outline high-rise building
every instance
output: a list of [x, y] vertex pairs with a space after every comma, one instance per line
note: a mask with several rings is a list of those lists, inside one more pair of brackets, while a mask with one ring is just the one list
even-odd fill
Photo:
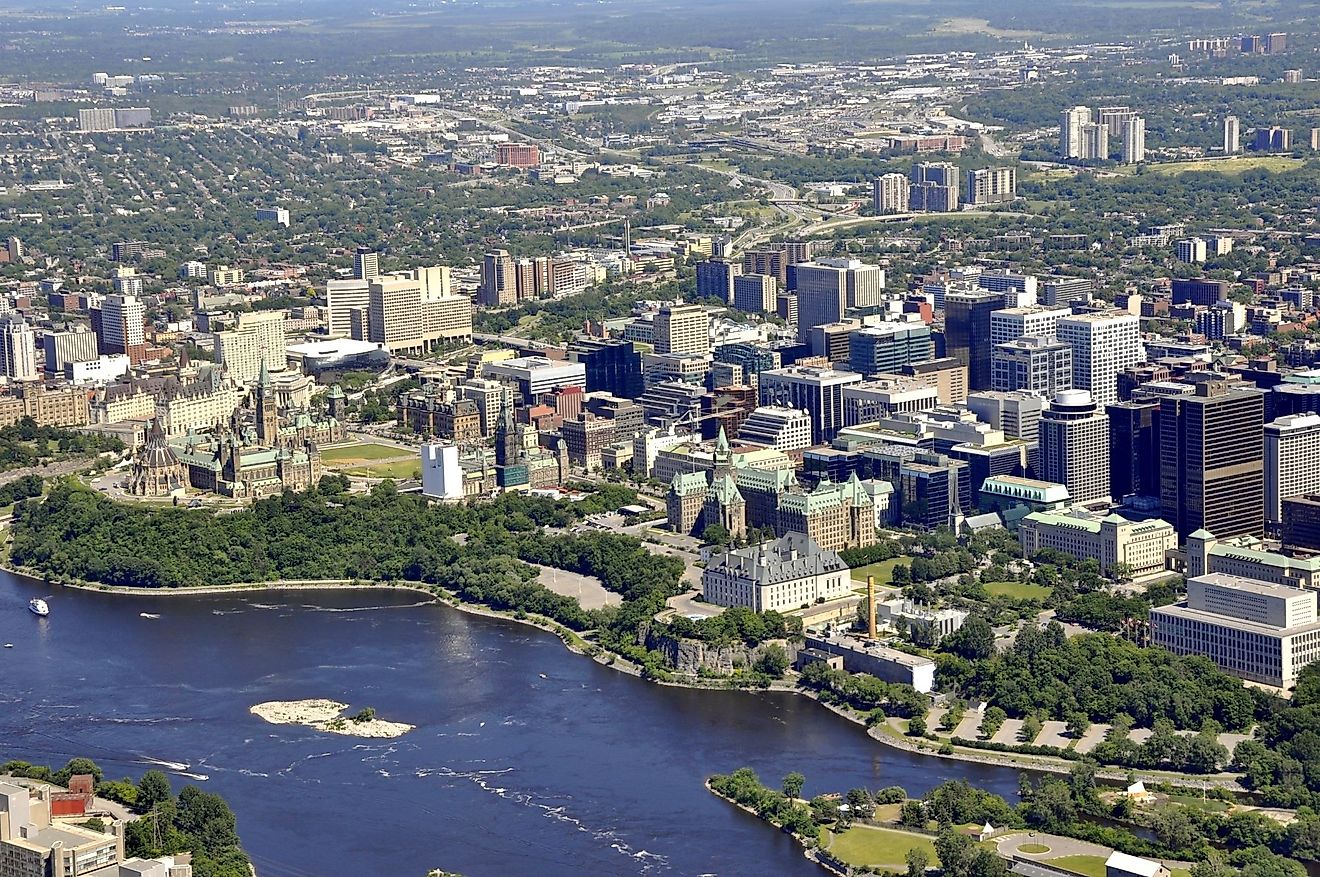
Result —
[[1082, 152], [1081, 159], [1086, 160], [1107, 160], [1109, 156], [1109, 143], [1110, 129], [1109, 125], [1102, 123], [1090, 123], [1082, 126]]
[[1286, 152], [1292, 148], [1291, 140], [1292, 134], [1291, 130], [1275, 126], [1267, 128], [1259, 128], [1255, 130], [1252, 147], [1254, 151], [1275, 152]]
[[1075, 389], [1062, 392], [1055, 397], [1050, 409], [1042, 414], [1039, 430], [1040, 454], [1040, 477], [1046, 481], [1064, 484], [1074, 502], [1086, 502], [1108, 497], [1110, 488], [1108, 418], [1098, 407], [1087, 390]]
[[882, 373], [897, 374], [903, 366], [931, 361], [935, 352], [933, 336], [930, 327], [919, 320], [908, 322], [888, 322], [862, 328], [850, 333], [848, 340], [848, 360], [850, 370], [868, 376]]
[[1207, 243], [1203, 238], [1196, 237], [1177, 241], [1175, 245], [1175, 253], [1178, 260], [1185, 263], [1193, 264], [1206, 262], [1207, 256]]
[[813, 327], [841, 321], [847, 308], [868, 308], [877, 306], [883, 302], [885, 283], [885, 274], [882, 268], [847, 259], [823, 259], [794, 265], [796, 280], [798, 339], [809, 342]]
[[1143, 357], [1139, 316], [1120, 312], [1079, 314], [1060, 319], [1056, 325], [1057, 339], [1071, 345], [1073, 352], [1073, 388], [1089, 391], [1097, 405], [1105, 405], [1117, 401], [1117, 375], [1126, 368], [1142, 361]]
[[1181, 538], [1203, 528], [1219, 538], [1241, 535], [1262, 535], [1264, 510], [1263, 483], [1263, 395], [1253, 387], [1234, 387], [1220, 380], [1197, 383], [1195, 394], [1161, 398], [1159, 411], [1162, 517], [1174, 525]]
[[1019, 391], [1038, 395], [1046, 399], [1054, 398], [1060, 391], [1072, 389], [1073, 371], [1071, 346], [1052, 337], [1032, 336], [1028, 335], [1003, 343], [995, 344], [992, 351], [992, 390], [1004, 392]]
[[719, 259], [711, 259], [696, 263], [696, 296], [703, 299], [717, 297], [729, 304], [733, 302], [735, 278], [743, 274], [741, 264], [729, 262]]
[[747, 313], [774, 313], [777, 294], [777, 282], [775, 278], [767, 275], [741, 275], [734, 278], [732, 304], [735, 309]]
[[968, 173], [967, 203], [975, 205], [1012, 201], [1016, 196], [1016, 169], [1012, 167], [994, 167], [973, 170]]
[[[352, 336], [352, 311], [357, 308], [365, 314], [369, 306], [370, 294], [370, 281], [363, 279], [332, 279], [327, 282], [326, 293], [326, 312], [328, 333], [333, 336], [348, 337]], [[357, 340], [367, 340], [363, 337]]]
[[534, 144], [508, 143], [496, 143], [495, 160], [498, 165], [522, 168], [531, 168], [538, 167], [541, 161], [539, 147]]
[[1074, 303], [1084, 303], [1089, 301], [1095, 284], [1090, 278], [1076, 277], [1051, 276], [1046, 278], [1041, 285], [1041, 303], [1053, 307], [1068, 307]]
[[1006, 437], [1026, 442], [1035, 445], [1039, 439], [1040, 420], [1048, 401], [1039, 396], [1021, 392], [982, 391], [967, 395], [966, 407], [976, 415], [977, 419], [1004, 433]]
[[142, 296], [144, 289], [144, 278], [138, 274], [136, 269], [131, 267], [120, 267], [115, 270], [115, 275], [112, 279], [112, 284], [117, 294], [127, 296]]
[[217, 360], [227, 368], [230, 379], [241, 386], [250, 385], [258, 379], [263, 367], [270, 372], [283, 371], [286, 367], [285, 313], [281, 311], [254, 311], [240, 313], [232, 328], [213, 333]]
[[1060, 142], [1059, 152], [1062, 157], [1067, 158], [1079, 159], [1083, 157], [1083, 126], [1091, 123], [1091, 111], [1088, 107], [1078, 106], [1063, 112], [1061, 119]]
[[13, 263], [20, 261], [25, 255], [26, 251], [22, 241], [18, 236], [10, 236], [7, 240], [6, 250], [10, 262]]
[[1241, 152], [1241, 136], [1240, 121], [1237, 116], [1226, 116], [1223, 122], [1223, 138], [1222, 147], [1225, 154], [1235, 154]]
[[1122, 161], [1126, 164], [1140, 163], [1145, 161], [1146, 142], [1146, 126], [1144, 118], [1134, 117], [1123, 121], [1120, 129], [1122, 140]]
[[360, 280], [372, 280], [380, 275], [379, 254], [374, 248], [363, 246], [357, 248], [354, 257], [354, 278]]
[[601, 340], [584, 338], [571, 343], [568, 349], [569, 361], [584, 365], [585, 373], [586, 391], [590, 393], [607, 392], [614, 396], [625, 399], [634, 399], [643, 394], [643, 381], [641, 357], [633, 342], [624, 340]]
[[1174, 304], [1189, 303], [1196, 305], [1210, 306], [1219, 301], [1228, 299], [1232, 284], [1226, 281], [1197, 278], [1199, 279], [1173, 279], [1171, 289], [1171, 300]]
[[806, 410], [811, 417], [813, 444], [831, 441], [840, 429], [845, 425], [843, 387], [861, 382], [862, 376], [856, 373], [825, 368], [803, 367], [788, 368], [762, 371], [759, 376], [759, 404]]
[[114, 130], [116, 126], [115, 112], [114, 108], [92, 108], [78, 110], [79, 132], [101, 132]]
[[483, 259], [480, 284], [477, 299], [479, 304], [489, 307], [498, 307], [516, 304], [518, 299], [517, 279], [514, 260], [507, 250], [496, 250], [485, 254]]
[[427, 297], [421, 282], [410, 278], [391, 275], [378, 278], [370, 284], [366, 328], [366, 340], [383, 345], [393, 353], [421, 354], [435, 343], [470, 340], [472, 332], [472, 304], [466, 296], [456, 295]]
[[773, 276], [782, 284], [787, 283], [787, 253], [782, 249], [765, 249], [748, 251], [743, 254], [742, 274], [759, 274]]
[[118, 129], [127, 129], [144, 127], [150, 124], [152, 119], [151, 109], [144, 107], [131, 107], [129, 108], [118, 108], [114, 110], [114, 127]]
[[907, 176], [899, 173], [891, 173], [880, 176], [872, 182], [873, 211], [878, 215], [894, 214], [907, 212], [910, 204], [910, 181]]
[[1282, 522], [1282, 500], [1290, 498], [1320, 492], [1320, 424], [1320, 415], [1310, 413], [1281, 417], [1264, 425], [1264, 478], [1265, 520], [1268, 527], [1275, 528]]
[[65, 365], [74, 362], [87, 362], [98, 359], [97, 339], [95, 333], [82, 328], [72, 330], [46, 333], [42, 340], [44, 351], [44, 371], [53, 374], [63, 374]]
[[25, 320], [15, 315], [7, 318], [0, 324], [0, 374], [12, 381], [24, 381], [35, 380], [39, 377], [36, 360], [35, 334], [32, 328]]
[[1159, 435], [1159, 403], [1155, 401], [1110, 403], [1105, 409], [1109, 419], [1110, 495], [1116, 502], [1128, 496], [1158, 497], [1160, 490]]
[[1051, 337], [1055, 336], [1058, 320], [1072, 315], [1069, 308], [1050, 307], [1038, 305], [1024, 307], [1006, 308], [992, 312], [990, 320], [990, 335], [992, 344], [1001, 344], [1028, 336]]
[[909, 209], [918, 212], [951, 212], [959, 209], [960, 185], [960, 172], [956, 165], [946, 162], [925, 162], [914, 165], [911, 172], [912, 184], [909, 189]]
[[118, 353], [128, 355], [132, 364], [136, 365], [144, 359], [146, 350], [144, 325], [146, 317], [145, 304], [138, 297], [115, 294], [106, 296], [99, 311], [99, 353], [108, 354]]
[[659, 354], [704, 354], [710, 351], [710, 327], [709, 316], [703, 306], [692, 304], [670, 304], [662, 307], [655, 317], [654, 326], [655, 352]]
[[974, 391], [991, 388], [991, 358], [993, 343], [991, 337], [991, 315], [1004, 307], [1004, 294], [979, 290], [950, 292], [945, 297], [945, 354], [968, 368], [968, 388]]

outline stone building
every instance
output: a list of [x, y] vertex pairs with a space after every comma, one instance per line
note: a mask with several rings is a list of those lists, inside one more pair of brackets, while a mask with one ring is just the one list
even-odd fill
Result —
[[133, 496], [148, 497], [168, 496], [177, 490], [185, 489], [188, 484], [188, 470], [168, 443], [158, 420], [153, 422], [147, 440], [134, 459], [127, 485], [129, 491]]

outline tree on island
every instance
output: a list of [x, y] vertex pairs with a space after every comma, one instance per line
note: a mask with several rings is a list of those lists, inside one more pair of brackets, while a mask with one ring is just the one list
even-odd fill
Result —
[[785, 776], [782, 782], [782, 790], [785, 796], [791, 799], [796, 799], [800, 797], [805, 783], [805, 777], [802, 773], [794, 771]]
[[365, 707], [350, 717], [352, 721], [359, 724], [363, 724], [371, 722], [376, 719], [376, 712], [374, 708], [370, 707]]

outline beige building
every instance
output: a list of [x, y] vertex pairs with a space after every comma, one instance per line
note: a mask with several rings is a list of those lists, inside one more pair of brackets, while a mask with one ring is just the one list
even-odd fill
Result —
[[108, 874], [123, 858], [123, 824], [114, 821], [111, 834], [90, 830], [77, 825], [53, 823], [51, 815], [50, 791], [45, 787], [31, 790], [15, 783], [0, 782], [0, 876], [5, 877], [76, 877], [93, 874]]
[[1219, 573], [1292, 587], [1320, 589], [1320, 556], [1289, 556], [1266, 549], [1259, 539], [1249, 536], [1243, 536], [1220, 540], [1202, 528], [1189, 534], [1185, 543], [1186, 574], [1191, 577], [1214, 573]]
[[269, 372], [283, 371], [287, 365], [286, 354], [285, 313], [281, 311], [240, 312], [233, 328], [214, 333], [217, 361], [228, 368], [229, 377], [240, 386], [248, 386], [257, 380], [263, 362]]
[[653, 328], [656, 354], [704, 354], [710, 351], [710, 330], [709, 317], [703, 306], [691, 304], [676, 304], [663, 306], [655, 317]]
[[834, 551], [823, 548], [802, 533], [790, 533], [768, 543], [729, 551], [712, 557], [702, 576], [703, 599], [715, 605], [747, 608], [757, 612], [774, 611], [785, 612], [808, 607], [821, 600], [832, 600], [851, 595], [852, 585], [849, 568]]
[[1179, 655], [1204, 655], [1214, 661], [1221, 669], [1244, 679], [1279, 688], [1291, 687], [1302, 669], [1320, 658], [1320, 623], [1317, 619], [1317, 592], [1218, 573], [1189, 578], [1187, 599], [1177, 604], [1151, 610], [1151, 642]]
[[370, 282], [365, 326], [366, 340], [384, 345], [392, 353], [421, 354], [436, 343], [470, 340], [472, 333], [472, 302], [464, 296], [443, 294], [428, 296], [428, 292], [444, 286], [424, 277], [420, 280], [390, 275]]
[[1177, 534], [1173, 527], [1162, 520], [1129, 521], [1113, 513], [1100, 519], [1078, 512], [1060, 512], [1034, 512], [1024, 517], [1019, 524], [1018, 535], [1025, 555], [1029, 557], [1046, 548], [1064, 552], [1081, 560], [1096, 559], [1103, 573], [1116, 564], [1126, 564], [1135, 577], [1165, 570], [1167, 552], [1176, 551], [1178, 545]]
[[13, 395], [0, 396], [0, 427], [12, 425], [27, 417], [32, 418], [38, 426], [81, 426], [90, 423], [89, 393], [86, 389], [78, 387], [49, 388], [42, 385], [29, 383], [17, 389]]

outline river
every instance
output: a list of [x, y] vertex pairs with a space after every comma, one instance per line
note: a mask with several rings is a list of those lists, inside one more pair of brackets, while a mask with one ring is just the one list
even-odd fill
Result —
[[[56, 589], [0, 572], [0, 642], [15, 644], [0, 654], [0, 757], [57, 765], [78, 754], [92, 757], [113, 779], [164, 764], [177, 790], [190, 781], [225, 796], [237, 814], [239, 832], [262, 877], [422, 877], [430, 867], [482, 875], [812, 875], [821, 874], [787, 837], [707, 793], [703, 778], [748, 764], [770, 782], [795, 769], [807, 775], [806, 793], [900, 784], [916, 795], [947, 779], [960, 778], [1013, 798], [1018, 778], [1013, 770], [914, 756], [875, 743], [857, 726], [793, 694], [698, 691], [655, 686], [570, 653], [549, 633], [420, 601], [416, 594], [373, 591], [296, 591], [188, 597], [132, 597]], [[268, 724], [247, 712], [257, 702], [318, 697], [376, 708], [381, 717], [418, 726], [396, 741], [363, 740]], [[53, 613], [43, 620], [25, 611], [32, 596], [47, 596]]]

